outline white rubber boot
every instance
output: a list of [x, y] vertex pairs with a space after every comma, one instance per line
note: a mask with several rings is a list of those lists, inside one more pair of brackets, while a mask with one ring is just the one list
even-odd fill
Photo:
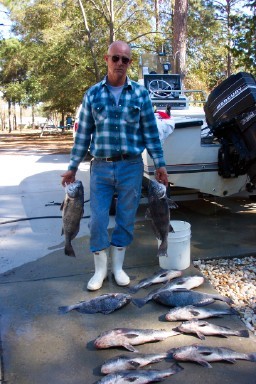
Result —
[[126, 248], [124, 247], [119, 247], [111, 246], [110, 251], [110, 253], [112, 261], [112, 272], [114, 275], [116, 283], [120, 286], [125, 286], [129, 284], [130, 283], [130, 279], [128, 275], [122, 270], [125, 254]]
[[97, 290], [101, 288], [104, 280], [107, 276], [107, 255], [106, 250], [103, 250], [93, 253], [94, 257], [95, 272], [93, 276], [89, 281], [87, 287], [87, 289], [93, 291]]

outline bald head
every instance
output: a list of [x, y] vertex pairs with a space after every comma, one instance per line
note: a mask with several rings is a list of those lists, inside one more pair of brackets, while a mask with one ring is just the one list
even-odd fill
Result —
[[113, 51], [118, 50], [124, 51], [129, 58], [131, 58], [131, 49], [129, 45], [125, 42], [120, 40], [117, 40], [110, 44], [109, 48], [108, 49], [108, 54], [111, 55]]

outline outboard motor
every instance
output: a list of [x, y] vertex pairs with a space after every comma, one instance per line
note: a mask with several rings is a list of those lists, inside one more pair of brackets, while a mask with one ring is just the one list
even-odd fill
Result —
[[213, 90], [209, 96], [204, 108], [206, 116], [206, 120], [213, 134], [219, 141], [221, 145], [219, 151], [218, 161], [219, 167], [219, 175], [225, 178], [236, 177], [247, 173], [250, 179], [251, 185], [255, 187], [256, 181], [256, 83], [255, 79], [251, 74], [244, 72], [239, 72], [225, 80]]

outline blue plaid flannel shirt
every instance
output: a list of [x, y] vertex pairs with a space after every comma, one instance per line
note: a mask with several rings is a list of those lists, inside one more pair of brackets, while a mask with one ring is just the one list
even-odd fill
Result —
[[99, 158], [113, 157], [123, 154], [134, 156], [141, 154], [145, 148], [154, 162], [156, 169], [165, 165], [162, 147], [160, 142], [158, 130], [150, 98], [147, 89], [127, 77], [127, 81], [122, 92], [117, 106], [113, 96], [107, 86], [107, 76], [102, 81], [94, 85], [85, 93], [79, 117], [78, 127], [69, 165], [69, 170], [76, 170], [90, 147], [90, 152], [94, 157]]

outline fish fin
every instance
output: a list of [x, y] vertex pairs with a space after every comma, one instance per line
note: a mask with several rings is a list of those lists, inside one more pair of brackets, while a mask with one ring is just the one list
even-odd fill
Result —
[[224, 358], [226, 359], [222, 359], [233, 364], [237, 361], [236, 360], [231, 358]]
[[174, 363], [170, 368], [176, 373], [180, 372], [181, 371], [185, 369], [178, 364], [179, 363]]
[[129, 334], [125, 334], [125, 338], [126, 337], [130, 339], [133, 339], [139, 336], [137, 333], [127, 333]]
[[152, 216], [149, 208], [147, 208], [145, 214], [145, 218], [147, 219], [151, 219]]
[[200, 303], [195, 303], [194, 306], [199, 307], [205, 306], [211, 304], [215, 303], [214, 302], [214, 299], [208, 299], [210, 300]]
[[172, 199], [168, 198], [167, 197], [167, 202], [170, 209], [177, 209], [178, 207], [178, 206]]
[[252, 353], [248, 354], [248, 358], [250, 362], [251, 361], [255, 362], [256, 360], [256, 353]]
[[123, 347], [128, 350], [132, 352], [139, 352], [130, 344], [126, 343], [121, 345], [123, 346]]
[[68, 313], [70, 310], [71, 312], [71, 310], [70, 306], [60, 306], [58, 309], [59, 313], [62, 314]]
[[234, 308], [229, 308], [229, 313], [227, 314], [234, 315], [239, 315], [239, 312]]
[[151, 221], [151, 225], [154, 233], [157, 239], [161, 240], [161, 235], [158, 229], [154, 223], [155, 222]]
[[195, 310], [191, 310], [190, 312], [193, 316], [197, 316], [201, 313], [200, 312]]
[[214, 295], [212, 296], [214, 300], [219, 300], [227, 303], [228, 304], [234, 304], [233, 300], [231, 298], [220, 295]]
[[130, 292], [128, 293], [135, 293], [140, 289], [135, 286], [134, 287], [130, 287], [128, 291]]
[[212, 368], [212, 365], [205, 360], [196, 360], [196, 362], [197, 362], [204, 367], [208, 368]]
[[242, 337], [249, 338], [249, 331], [247, 330], [243, 330], [239, 331], [239, 332], [238, 336]]
[[65, 250], [64, 248], [65, 255], [72, 257], [76, 257], [74, 250], [71, 244], [67, 245], [65, 245]]
[[88, 308], [76, 307], [78, 308], [74, 308], [80, 313], [89, 314], [94, 314], [98, 311], [92, 310], [91, 310]]
[[171, 291], [180, 292], [181, 292], [185, 290], [186, 291], [188, 290], [185, 288], [180, 287], [176, 287], [176, 288]]
[[136, 299], [132, 299], [133, 304], [134, 304], [139, 308], [143, 307], [145, 305], [147, 301], [143, 300], [145, 299], [136, 298], [138, 299], [134, 298]]
[[204, 340], [205, 340], [205, 337], [203, 333], [197, 331], [196, 333], [199, 339]]
[[105, 311], [100, 311], [105, 315], [107, 315], [113, 312], [115, 310], [103, 310]]
[[182, 287], [178, 288], [178, 287], [174, 289], [173, 288], [172, 292], [182, 292], [180, 291], [188, 292], [189, 290], [185, 288], [180, 288]]

